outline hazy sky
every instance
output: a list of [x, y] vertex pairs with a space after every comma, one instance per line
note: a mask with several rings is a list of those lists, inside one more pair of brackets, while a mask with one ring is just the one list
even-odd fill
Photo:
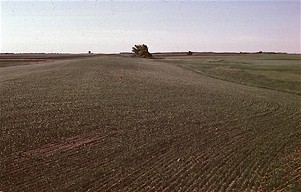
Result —
[[157, 1], [153, 2], [113, 1], [18, 1], [1, 0], [1, 52], [65, 52], [74, 53], [91, 51], [95, 53], [115, 53], [129, 51], [134, 44], [147, 44], [151, 52], [170, 51], [213, 51], [217, 52], [264, 51], [287, 52], [300, 53], [300, 1], [209, 1]]

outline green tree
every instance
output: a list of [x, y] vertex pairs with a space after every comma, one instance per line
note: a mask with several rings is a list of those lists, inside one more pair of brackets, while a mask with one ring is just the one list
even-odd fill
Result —
[[147, 45], [143, 44], [141, 45], [136, 45], [133, 47], [132, 48], [133, 56], [136, 57], [149, 58], [153, 58], [152, 54], [150, 53], [149, 53]]

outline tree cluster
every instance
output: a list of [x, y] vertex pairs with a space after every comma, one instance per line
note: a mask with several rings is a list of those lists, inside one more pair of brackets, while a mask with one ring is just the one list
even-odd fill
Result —
[[152, 54], [150, 52], [149, 54], [148, 47], [144, 44], [140, 45], [134, 45], [136, 46], [132, 47], [132, 51], [134, 55], [133, 55], [134, 57], [149, 58], [153, 58]]

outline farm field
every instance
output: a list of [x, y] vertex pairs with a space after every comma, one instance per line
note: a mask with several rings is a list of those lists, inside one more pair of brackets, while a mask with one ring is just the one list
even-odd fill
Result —
[[5, 53], [1, 53], [0, 56], [0, 68], [2, 67], [6, 67], [22, 65], [28, 65], [37, 64], [54, 61], [56, 60], [69, 59], [76, 59], [86, 57], [90, 57], [102, 55], [100, 54], [93, 55], [89, 54], [56, 54], [50, 53], [52, 54], [40, 53], [35, 54], [33, 53], [17, 54]]
[[175, 63], [182, 67], [190, 69], [208, 76], [237, 83], [250, 85], [260, 87], [301, 95], [301, 54], [295, 54], [292, 55], [288, 54], [200, 54], [196, 53], [197, 56], [191, 56], [189, 57], [181, 55], [171, 57], [165, 56], [163, 60], [165, 62]]
[[[203, 56], [177, 56], [151, 60], [117, 56], [100, 56], [58, 59], [31, 65], [15, 64], [0, 67], [0, 191], [167, 191], [301, 191], [301, 106], [300, 85], [300, 56], [269, 55], [267, 62], [262, 58], [252, 59], [251, 55], [238, 55], [234, 56], [216, 55]], [[286, 57], [283, 61], [280, 57]]]

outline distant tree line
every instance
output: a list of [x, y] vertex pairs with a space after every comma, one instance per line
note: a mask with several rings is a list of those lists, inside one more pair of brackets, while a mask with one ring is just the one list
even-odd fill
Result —
[[283, 52], [267, 52], [259, 51], [257, 52], [240, 52], [240, 54], [287, 54], [289, 53]]

